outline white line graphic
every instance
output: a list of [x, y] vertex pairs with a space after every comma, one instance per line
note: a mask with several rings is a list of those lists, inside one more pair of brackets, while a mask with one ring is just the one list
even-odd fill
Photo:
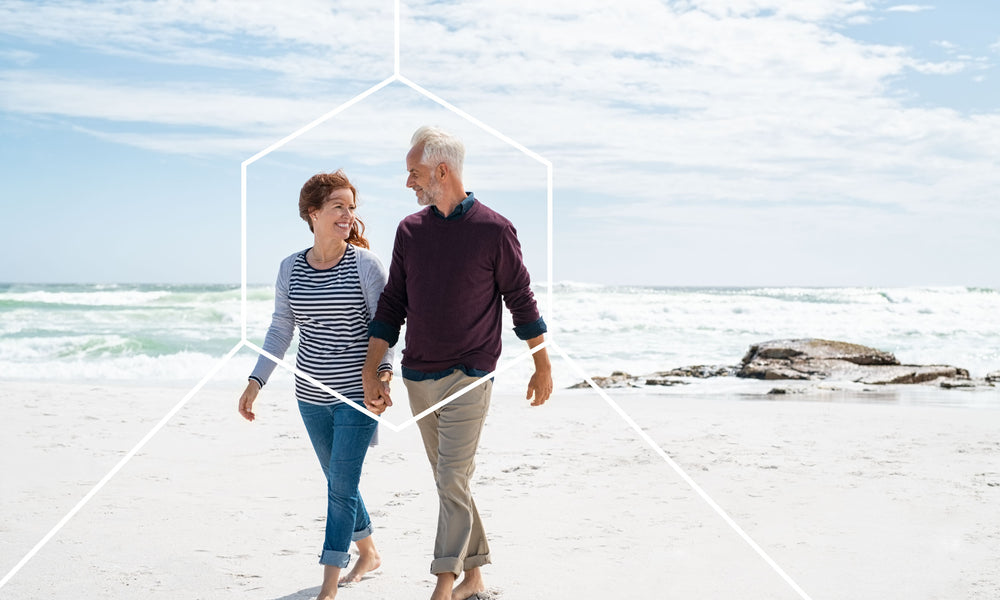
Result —
[[621, 408], [618, 404], [583, 371], [570, 356], [557, 345], [550, 346], [592, 387], [608, 404], [621, 417], [712, 509], [804, 600], [812, 600], [808, 595], [715, 501]]
[[239, 342], [176, 404], [176, 405], [164, 415], [134, 447], [57, 523], [0, 581], [0, 589], [51, 540], [125, 465], [169, 422], [220, 369], [228, 362], [237, 351], [243, 347], [243, 343]]

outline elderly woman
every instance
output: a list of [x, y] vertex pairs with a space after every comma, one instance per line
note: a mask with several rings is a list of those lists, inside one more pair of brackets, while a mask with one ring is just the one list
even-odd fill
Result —
[[[388, 275], [378, 258], [369, 250], [362, 222], [355, 216], [357, 191], [342, 171], [313, 175], [300, 190], [299, 213], [315, 236], [313, 246], [283, 259], [276, 282], [275, 309], [263, 348], [274, 356], [283, 357], [291, 342], [296, 326], [299, 331], [299, 345], [295, 366], [358, 406], [363, 406], [362, 372], [368, 341], [367, 328]], [[376, 434], [377, 422], [367, 415], [297, 375], [294, 386], [299, 410], [329, 485], [325, 538], [319, 562], [324, 565], [324, 580], [317, 600], [330, 600], [336, 596], [338, 583], [359, 581], [364, 574], [379, 567], [382, 561], [373, 541], [371, 523], [358, 489], [364, 457]], [[254, 420], [253, 404], [276, 364], [261, 355], [239, 402], [239, 413], [250, 422]], [[391, 375], [392, 353], [386, 353], [378, 370], [383, 385], [387, 386]], [[359, 558], [351, 572], [341, 577], [351, 558], [348, 552], [352, 540], [358, 545]]]

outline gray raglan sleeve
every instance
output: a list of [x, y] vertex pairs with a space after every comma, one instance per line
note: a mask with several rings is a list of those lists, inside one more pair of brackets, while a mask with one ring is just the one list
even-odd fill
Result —
[[[359, 273], [370, 319], [376, 314], [377, 305], [388, 278], [387, 271], [377, 255], [370, 251], [358, 249]], [[384, 371], [391, 371], [394, 357], [394, 348], [389, 348], [383, 357], [378, 369], [380, 373]]]
[[[268, 329], [262, 349], [279, 358], [283, 358], [290, 345], [294, 335], [295, 323], [288, 297], [288, 285], [296, 254], [284, 259], [280, 265], [275, 287], [275, 305], [271, 323]], [[263, 387], [277, 365], [267, 357], [260, 355], [250, 377]]]

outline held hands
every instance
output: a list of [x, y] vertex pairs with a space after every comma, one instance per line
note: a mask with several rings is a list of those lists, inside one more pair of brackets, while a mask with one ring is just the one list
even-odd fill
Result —
[[367, 375], [363, 376], [363, 380], [364, 394], [365, 398], [364, 402], [367, 409], [376, 415], [381, 415], [392, 403], [390, 396], [390, 383], [392, 375], [391, 371], [383, 371], [374, 377]]
[[255, 420], [255, 415], [252, 410], [253, 404], [260, 390], [259, 386], [256, 382], [251, 380], [242, 394], [239, 401], [239, 413], [247, 420], [251, 422]]

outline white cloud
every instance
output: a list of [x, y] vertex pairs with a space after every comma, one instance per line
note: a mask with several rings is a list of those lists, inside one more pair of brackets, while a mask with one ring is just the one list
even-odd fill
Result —
[[950, 60], [934, 62], [913, 59], [910, 64], [911, 68], [923, 74], [950, 75], [969, 70], [982, 70], [991, 68], [992, 64], [988, 56], [977, 56], [962, 52], [962, 46], [947, 40], [933, 40], [932, 44], [944, 50], [947, 55], [951, 57]]
[[[342, 96], [328, 100], [250, 96], [231, 90], [171, 86], [141, 87], [95, 81], [33, 78], [22, 72], [0, 72], [0, 108], [9, 112], [50, 116], [69, 121], [82, 120], [90, 124], [73, 126], [74, 130], [99, 139], [163, 153], [199, 156], [228, 156], [236, 160], [245, 159], [330, 111], [365, 89], [345, 90]], [[292, 152], [298, 160], [322, 161], [329, 158], [334, 165], [348, 157], [355, 164], [405, 172], [403, 159], [410, 136], [419, 123], [437, 123], [469, 139], [476, 152], [468, 161], [466, 172], [493, 189], [518, 190], [532, 184], [507, 175], [511, 169], [525, 167], [523, 155], [400, 83], [395, 83], [329, 122], [296, 139], [294, 143], [275, 153]]]
[[10, 112], [56, 116], [70, 118], [98, 119], [110, 122], [212, 128], [231, 131], [251, 130], [264, 125], [286, 129], [290, 123], [303, 121], [306, 117], [324, 112], [328, 105], [320, 99], [299, 100], [278, 96], [251, 96], [237, 90], [219, 90], [208, 84], [138, 84], [69, 77], [23, 71], [0, 72], [0, 107]]
[[[739, 206], [850, 202], [874, 210], [940, 211], [943, 196], [963, 200], [951, 210], [997, 212], [992, 190], [1000, 188], [1000, 178], [989, 157], [1000, 155], [998, 115], [967, 116], [953, 110], [911, 108], [889, 90], [889, 82], [911, 69], [928, 74], [954, 74], [966, 68], [962, 61], [918, 61], [903, 48], [856, 41], [839, 32], [838, 21], [864, 17], [872, 11], [865, 3], [829, 1], [797, 3], [759, 1], [662, 4], [639, 0], [622, 5], [563, 1], [544, 3], [522, 0], [511, 3], [404, 3], [402, 11], [403, 74], [554, 161], [559, 185], [597, 195], [614, 195], [625, 205], [655, 202], [649, 219], [668, 219], [673, 203], [724, 202]], [[0, 105], [9, 111], [125, 123], [125, 130], [88, 124], [88, 130], [107, 139], [164, 151], [228, 154], [253, 152], [367, 88], [366, 83], [336, 88], [342, 78], [382, 78], [391, 74], [391, 47], [354, 45], [366, 35], [349, 29], [377, 20], [364, 9], [331, 16], [321, 9], [308, 27], [308, 4], [281, 10], [261, 4], [242, 12], [232, 3], [200, 4], [137, 3], [120, 10], [103, 3], [76, 28], [69, 18], [84, 5], [45, 5], [41, 34], [51, 40], [87, 40], [102, 25], [111, 28], [102, 51], [169, 54], [176, 60], [227, 68], [270, 70], [288, 75], [300, 69], [299, 59], [313, 65], [303, 70], [320, 74], [325, 60], [337, 68], [314, 95], [295, 90], [198, 84], [128, 82], [23, 70], [0, 73]], [[339, 134], [367, 140], [358, 151], [369, 164], [392, 164], [399, 151], [395, 135], [444, 111], [387, 90], [383, 100], [360, 105], [338, 123]], [[244, 55], [200, 40], [234, 40], [246, 35], [281, 52]], [[319, 137], [295, 145], [300, 153], [321, 146]], [[174, 128], [154, 134], [142, 129], [146, 124]], [[469, 151], [494, 156], [495, 148], [472, 147]], [[369, 133], [382, 117], [386, 133]], [[499, 182], [505, 175], [478, 171]], [[154, 31], [161, 41], [144, 41]]]
[[0, 49], [0, 61], [9, 62], [19, 66], [25, 66], [35, 61], [39, 57], [36, 53], [18, 49]]
[[687, 10], [698, 10], [718, 18], [750, 18], [760, 16], [776, 15], [785, 18], [815, 22], [845, 19], [867, 12], [869, 8], [866, 2], [853, 0], [815, 0], [808, 2], [788, 2], [783, 0], [701, 0], [674, 3], [675, 7]]
[[931, 62], [914, 60], [909, 63], [910, 67], [919, 72], [924, 74], [941, 75], [950, 75], [959, 73], [966, 70], [971, 65], [965, 60], [958, 60], [938, 62]]
[[891, 6], [885, 9], [888, 12], [899, 12], [914, 13], [934, 10], [935, 6], [927, 5], [904, 4], [898, 5]]
[[111, 0], [91, 2], [29, 2], [17, 0], [0, 5], [0, 33], [32, 43], [65, 44], [106, 54], [140, 59], [147, 62], [221, 69], [255, 69], [307, 80], [342, 78], [366, 79], [372, 69], [391, 67], [391, 54], [393, 45], [392, 8], [388, 3], [365, 3], [339, 11], [323, 0], [300, 0], [280, 3], [228, 0], [187, 2], [174, 0], [148, 2]]
[[[725, 198], [749, 202], [779, 202], [804, 198], [860, 198], [865, 201], [930, 206], [935, 194], [904, 192], [902, 183], [919, 173], [930, 181], [936, 172], [943, 176], [960, 165], [946, 157], [955, 147], [953, 133], [959, 131], [976, 166], [970, 173], [980, 193], [997, 180], [988, 174], [987, 134], [974, 133], [968, 118], [950, 110], [928, 111], [907, 108], [887, 92], [888, 82], [911, 68], [924, 72], [951, 73], [961, 70], [961, 63], [925, 63], [909, 57], [903, 49], [856, 42], [828, 28], [794, 19], [723, 17], [694, 10], [676, 15], [666, 10], [630, 13], [625, 8], [594, 8], [557, 27], [527, 18], [520, 28], [502, 14], [488, 15], [489, 28], [477, 28], [471, 15], [440, 15], [442, 21], [462, 24], [454, 32], [433, 21], [406, 22], [403, 43], [422, 59], [411, 63], [410, 76], [457, 99], [458, 103], [534, 147], [553, 146], [547, 155], [572, 172], [570, 179], [582, 188], [638, 198], [679, 199], [702, 201]], [[498, 61], [488, 48], [532, 48], [532, 54]], [[457, 83], [448, 75], [462, 70], [464, 60], [477, 64]], [[446, 50], [454, 45], [485, 50], [457, 56]], [[554, 55], [573, 58], [560, 64], [543, 59]], [[447, 39], [445, 46], [421, 41]], [[505, 91], [493, 100], [489, 90]]]

